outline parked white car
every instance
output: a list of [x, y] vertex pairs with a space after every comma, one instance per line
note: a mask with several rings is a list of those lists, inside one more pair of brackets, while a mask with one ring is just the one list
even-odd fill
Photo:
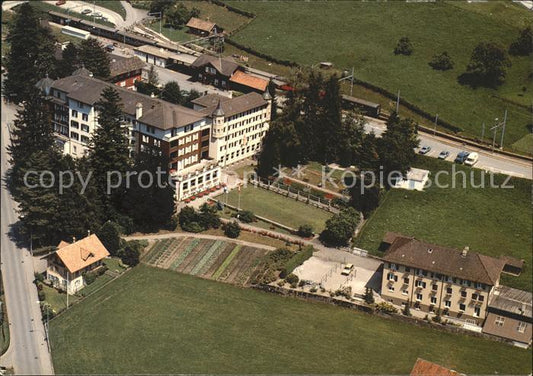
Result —
[[349, 275], [352, 271], [354, 267], [354, 265], [352, 264], [345, 264], [343, 270], [342, 269], [341, 275]]
[[478, 161], [479, 157], [478, 153], [474, 152], [473, 152], [469, 154], [464, 163], [466, 164], [464, 165], [473, 166]]

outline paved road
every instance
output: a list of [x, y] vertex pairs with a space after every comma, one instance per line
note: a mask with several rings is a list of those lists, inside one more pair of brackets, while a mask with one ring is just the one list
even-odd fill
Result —
[[[446, 150], [450, 152], [450, 156], [446, 160], [453, 161], [458, 153], [463, 150], [479, 153], [479, 160], [474, 167], [485, 170], [504, 174], [529, 179], [533, 179], [533, 167], [532, 163], [522, 160], [491, 152], [486, 150], [452, 141], [444, 138], [425, 133], [419, 133], [420, 142], [420, 146], [431, 146], [431, 151], [426, 155], [436, 158], [441, 151]], [[375, 135], [380, 135], [386, 128], [385, 122], [372, 118], [366, 117], [368, 122], [365, 128], [367, 132], [374, 131]]]
[[[10, 333], [11, 341], [9, 349], [0, 360], [0, 364], [14, 367], [15, 374], [53, 374], [53, 368], [51, 358], [46, 341], [44, 327], [42, 322], [36, 288], [32, 282], [34, 277], [34, 270], [31, 256], [29, 250], [19, 248], [12, 242], [8, 236], [10, 225], [18, 221], [16, 210], [16, 205], [2, 182], [1, 193], [1, 267], [5, 292], [7, 309], [10, 326]], [[13, 121], [15, 111], [15, 106], [2, 104], [1, 113], [1, 131], [2, 181], [8, 165], [6, 147], [9, 140], [9, 134], [6, 123]]]

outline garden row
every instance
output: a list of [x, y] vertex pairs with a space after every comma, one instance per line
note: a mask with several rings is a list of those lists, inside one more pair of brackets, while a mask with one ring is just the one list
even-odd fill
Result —
[[187, 237], [157, 240], [152, 247], [143, 258], [143, 262], [150, 265], [183, 273], [198, 276], [209, 279], [241, 285], [245, 285], [262, 258], [267, 254], [267, 250], [255, 248], [221, 240], [217, 240]]

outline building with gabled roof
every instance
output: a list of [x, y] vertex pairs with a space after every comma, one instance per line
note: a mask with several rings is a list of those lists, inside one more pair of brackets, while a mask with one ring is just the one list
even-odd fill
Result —
[[237, 70], [230, 78], [232, 89], [245, 93], [253, 91], [263, 94], [267, 89], [269, 82], [266, 80], [242, 71]]
[[496, 258], [470, 251], [467, 246], [462, 250], [442, 246], [418, 240], [413, 237], [388, 234], [385, 240], [388, 244], [388, 249], [382, 259], [384, 263], [381, 294], [384, 299], [396, 305], [410, 304], [416, 309], [434, 313], [438, 312], [447, 317], [461, 320], [469, 324], [480, 326], [486, 316], [489, 299], [498, 283], [505, 264], [503, 259]]
[[203, 54], [196, 59], [191, 65], [191, 69], [193, 70], [193, 75], [196, 80], [205, 84], [209, 84], [222, 89], [228, 90], [230, 87], [230, 77], [238, 70], [244, 70], [244, 68], [238, 64], [230, 57], [218, 57], [206, 54]]
[[221, 28], [219, 27], [213, 22], [207, 20], [203, 20], [192, 16], [185, 26], [189, 28], [189, 32], [194, 34], [206, 36], [212, 34], [221, 32]]
[[120, 87], [135, 88], [135, 82], [142, 80], [142, 71], [146, 64], [137, 56], [127, 57], [116, 55], [110, 55], [110, 76], [107, 80]]
[[85, 286], [84, 275], [88, 272], [92, 271], [100, 267], [104, 259], [109, 256], [109, 252], [101, 242], [97, 236], [93, 234], [86, 237], [78, 241], [74, 240], [71, 244], [64, 241], [59, 242], [57, 251], [48, 256], [47, 263], [46, 278], [52, 283], [54, 287], [64, 290], [71, 294], [75, 293]]

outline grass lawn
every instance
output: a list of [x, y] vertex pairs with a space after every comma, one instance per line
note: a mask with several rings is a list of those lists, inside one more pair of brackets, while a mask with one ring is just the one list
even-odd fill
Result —
[[105, 374], [230, 373], [355, 373], [408, 374], [418, 356], [461, 372], [476, 374], [523, 374], [531, 372], [530, 351], [487, 340], [418, 327], [319, 303], [311, 303], [179, 274], [171, 271], [140, 265], [49, 323], [54, 369], [59, 374]]
[[[250, 186], [245, 188], [241, 189], [240, 208], [243, 210], [251, 210], [255, 214], [296, 229], [303, 224], [310, 224], [313, 228], [315, 232], [319, 232], [325, 227], [325, 221], [332, 215], [325, 211], [306, 204], [260, 188]], [[228, 205], [238, 206], [238, 191], [235, 189], [228, 193]], [[226, 198], [224, 194], [216, 197], [217, 199], [226, 202]]]
[[[491, 125], [496, 117], [502, 119], [505, 108], [509, 110], [505, 144], [509, 146], [528, 133], [527, 125], [531, 122], [531, 113], [520, 105], [529, 106], [533, 82], [529, 77], [531, 70], [530, 57], [513, 57], [506, 81], [498, 90], [480, 88], [474, 89], [458, 84], [457, 77], [464, 72], [473, 48], [481, 41], [495, 41], [507, 47], [517, 36], [520, 29], [531, 23], [530, 15], [526, 8], [518, 4], [497, 1], [480, 4], [469, 4], [457, 1], [429, 3], [379, 2], [262, 2], [229, 1], [230, 5], [255, 13], [257, 18], [233, 36], [236, 41], [270, 55], [310, 65], [322, 61], [332, 61], [339, 70], [354, 67], [356, 77], [396, 93], [399, 89], [403, 98], [446, 121], [461, 127], [471, 136], [479, 136], [482, 122]], [[446, 50], [455, 62], [454, 70], [443, 72], [433, 70], [428, 64], [432, 56]], [[400, 36], [408, 36], [414, 45], [413, 56], [394, 56], [393, 49]]]
[[126, 18], [126, 12], [120, 1], [110, 0], [95, 0], [95, 5], [103, 7], [108, 9], [117, 13], [125, 20]]
[[250, 19], [244, 16], [228, 10], [224, 7], [205, 1], [181, 1], [185, 6], [190, 9], [194, 7], [200, 10], [199, 18], [205, 20], [210, 20], [223, 28], [226, 33], [231, 32], [240, 26], [250, 21]]
[[[187, 33], [187, 29], [185, 26], [181, 29], [176, 29], [162, 25], [161, 30], [162, 34], [166, 37], [173, 41], [180, 42], [188, 41], [194, 39], [195, 37], [194, 35]], [[146, 26], [155, 31], [159, 34], [160, 28], [159, 21], [155, 21], [152, 23], [147, 23]]]
[[[526, 260], [526, 266], [520, 278], [502, 275], [502, 283], [518, 288], [531, 291], [532, 276], [531, 269], [532, 256], [531, 251], [532, 238], [531, 231], [533, 222], [531, 216], [531, 182], [524, 179], [513, 178], [510, 182], [515, 187], [511, 189], [485, 188], [481, 189], [473, 188], [469, 183], [466, 189], [462, 189], [462, 178], [458, 177], [456, 188], [439, 188], [432, 186], [423, 192], [394, 189], [388, 192], [382, 204], [372, 215], [355, 242], [358, 246], [379, 255], [378, 247], [386, 231], [392, 231], [414, 236], [423, 240], [460, 249], [469, 245], [471, 250], [493, 256], [508, 255]], [[414, 166], [431, 170], [433, 178], [440, 169], [450, 171], [453, 165], [459, 170], [469, 172], [469, 168], [427, 157], [419, 157]], [[476, 176], [474, 183], [479, 185], [481, 170], [473, 170]], [[449, 183], [452, 178], [441, 176], [440, 182]], [[498, 175], [496, 182], [503, 182], [504, 178]], [[486, 183], [490, 182], [487, 176]]]
[[[58, 313], [62, 311], [67, 308], [67, 296], [65, 292], [60, 292], [54, 288], [44, 285], [43, 286], [43, 290], [45, 293], [45, 302], [49, 304], [55, 313]], [[80, 299], [80, 297], [75, 295], [69, 295], [69, 308], [74, 303]]]

